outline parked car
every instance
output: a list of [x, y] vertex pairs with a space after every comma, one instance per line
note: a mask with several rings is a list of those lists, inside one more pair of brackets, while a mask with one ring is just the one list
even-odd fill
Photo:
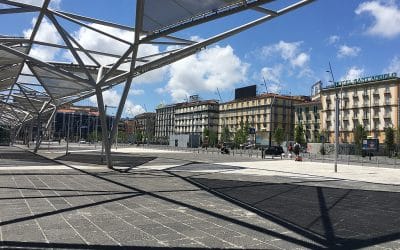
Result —
[[264, 151], [264, 155], [281, 156], [282, 158], [282, 155], [284, 152], [282, 147], [280, 146], [269, 146], [271, 147], [267, 147]]

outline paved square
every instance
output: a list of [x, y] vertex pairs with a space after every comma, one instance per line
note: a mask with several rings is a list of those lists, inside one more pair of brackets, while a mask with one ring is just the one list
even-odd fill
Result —
[[147, 248], [161, 249], [166, 248], [205, 249], [209, 248], [232, 249], [309, 249], [328, 248], [349, 249], [353, 248], [400, 249], [400, 187], [395, 184], [367, 182], [315, 175], [311, 178], [301, 174], [291, 176], [276, 174], [261, 174], [264, 170], [259, 170], [259, 174], [250, 174], [258, 166], [266, 161], [252, 161], [252, 168], [242, 159], [238, 159], [236, 164], [223, 163], [227, 158], [219, 158], [213, 163], [196, 153], [161, 152], [156, 150], [145, 150], [126, 153], [116, 153], [115, 158], [118, 166], [113, 171], [100, 165], [99, 151], [80, 152], [65, 156], [42, 151], [43, 156], [56, 159], [56, 162], [17, 148], [0, 147], [0, 237], [2, 248], [55, 248], [78, 249], [113, 248], [127, 247], [140, 249]]

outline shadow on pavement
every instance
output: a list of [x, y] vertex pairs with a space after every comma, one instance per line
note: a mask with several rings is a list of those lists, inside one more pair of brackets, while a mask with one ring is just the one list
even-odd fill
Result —
[[[32, 165], [32, 163], [38, 164], [42, 166], [49, 165], [55, 165], [53, 164], [55, 163], [50, 160], [40, 157], [37, 156], [33, 154], [28, 154], [25, 152], [21, 150], [15, 150], [9, 147], [6, 148], [6, 150], [2, 150], [2, 147], [0, 147], [0, 168], [2, 164], [17, 166], [28, 166]], [[18, 164], [15, 163], [18, 162]]]
[[[400, 239], [400, 193], [375, 191], [344, 189], [323, 187], [307, 186], [292, 184], [284, 184], [200, 178], [180, 177], [208, 191], [256, 213], [310, 239], [315, 240], [330, 249], [349, 249], [362, 248]], [[170, 173], [177, 176], [177, 173]]]
[[[149, 162], [157, 158], [158, 157], [150, 157], [134, 156], [130, 154], [112, 153], [112, 158], [114, 166], [121, 167], [134, 168]], [[100, 153], [96, 152], [97, 153], [76, 153], [65, 155], [55, 158], [55, 160], [66, 161], [88, 164], [102, 165], [106, 165], [106, 161], [102, 162]], [[105, 155], [104, 158], [105, 159]]]

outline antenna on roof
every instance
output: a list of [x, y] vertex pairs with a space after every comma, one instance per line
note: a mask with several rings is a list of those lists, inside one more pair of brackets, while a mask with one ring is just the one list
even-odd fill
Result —
[[217, 89], [217, 93], [219, 97], [220, 102], [224, 102], [223, 101], [221, 97], [220, 92], [218, 88], [215, 89]]
[[268, 93], [268, 90], [265, 78], [263, 77], [265, 76], [262, 76], [263, 80], [264, 85], [263, 83], [264, 87], [265, 85], [266, 93]]

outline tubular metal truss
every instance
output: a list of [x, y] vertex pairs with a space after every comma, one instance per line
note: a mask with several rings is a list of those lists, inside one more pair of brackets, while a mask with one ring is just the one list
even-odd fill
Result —
[[[5, 124], [19, 128], [28, 121], [41, 120], [44, 113], [51, 114], [61, 105], [78, 101], [96, 95], [99, 108], [107, 165], [112, 166], [110, 147], [118, 126], [113, 125], [111, 131], [107, 131], [105, 109], [102, 92], [116, 85], [123, 83], [124, 88], [114, 123], [118, 124], [133, 79], [145, 73], [167, 65], [198, 52], [207, 46], [289, 12], [310, 3], [315, 0], [301, 0], [276, 10], [268, 7], [288, 1], [258, 0], [211, 0], [207, 1], [157, 0], [137, 0], [131, 4], [136, 5], [132, 14], [135, 23], [133, 27], [125, 25], [67, 12], [51, 8], [51, 0], [44, 0], [40, 6], [24, 3], [29, 1], [0, 0], [0, 15], [12, 15], [16, 16], [28, 13], [35, 14], [35, 21], [28, 37], [17, 37], [6, 34], [0, 35], [0, 125]], [[190, 32], [181, 32], [198, 25], [207, 25], [211, 21], [245, 11], [251, 11], [256, 13], [254, 20], [220, 33], [201, 41], [194, 41], [184, 35]], [[112, 40], [116, 46], [125, 48], [123, 53], [116, 53], [114, 48], [105, 46], [100, 50], [86, 47], [80, 42], [76, 35], [78, 29], [90, 30], [92, 37], [102, 37], [99, 41]], [[32, 51], [41, 48], [52, 49], [64, 52], [64, 56], [53, 57], [59, 62], [47, 60]], [[47, 41], [38, 35], [42, 29], [52, 29], [56, 32], [58, 42]], [[146, 44], [158, 46], [159, 50], [155, 52], [147, 52]], [[118, 36], [118, 31], [130, 34], [129, 39]], [[115, 6], [118, 1], [109, 1]], [[40, 138], [36, 147], [40, 146]], [[18, 30], [11, 34], [18, 34]]]

